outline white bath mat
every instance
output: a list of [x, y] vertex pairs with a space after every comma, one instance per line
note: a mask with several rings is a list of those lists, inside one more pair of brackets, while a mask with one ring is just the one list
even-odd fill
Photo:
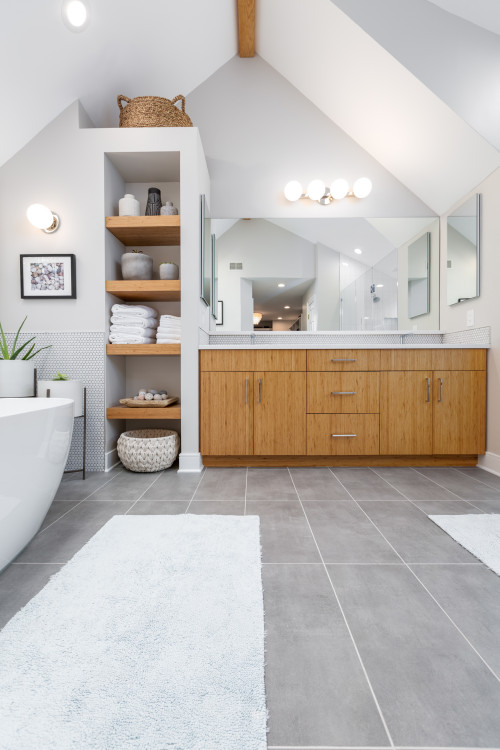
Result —
[[500, 576], [500, 514], [468, 514], [466, 515], [429, 515], [430, 518], [454, 539]]
[[0, 749], [5, 750], [187, 750], [264, 750], [266, 746], [266, 716], [264, 682], [264, 628], [258, 517], [180, 515], [176, 516], [114, 516], [0, 633]]

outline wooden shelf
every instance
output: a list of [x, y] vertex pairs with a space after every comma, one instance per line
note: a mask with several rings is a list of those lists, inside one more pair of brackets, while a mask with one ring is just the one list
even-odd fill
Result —
[[180, 216], [159, 216], [116, 216], [106, 217], [106, 228], [110, 230], [114, 236], [127, 246], [137, 245], [142, 246], [180, 246]]
[[106, 354], [110, 355], [152, 356], [180, 355], [181, 351], [181, 343], [177, 344], [106, 344]]
[[150, 280], [144, 281], [136, 280], [130, 281], [116, 280], [106, 281], [106, 291], [123, 300], [132, 301], [179, 301], [181, 297], [180, 284], [180, 280]]
[[181, 419], [181, 407], [178, 403], [171, 406], [163, 408], [133, 408], [125, 406], [118, 406], [108, 407], [106, 411], [106, 415], [108, 419], [127, 419], [166, 420]]

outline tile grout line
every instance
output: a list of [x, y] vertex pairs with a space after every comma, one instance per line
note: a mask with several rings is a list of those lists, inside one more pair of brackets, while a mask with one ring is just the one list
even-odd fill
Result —
[[316, 547], [325, 572], [328, 578], [332, 590], [341, 614], [350, 637], [364, 675], [377, 710], [391, 747], [394, 748], [394, 743], [384, 716], [369, 677], [365, 666], [348, 622], [347, 617], [341, 603], [316, 539], [293, 478], [290, 468], [288, 468], [289, 475], [296, 493], [299, 502]]
[[71, 512], [73, 511], [94, 494], [114, 480], [118, 476], [122, 473], [122, 469], [121, 471], [116, 472], [114, 476], [101, 485], [88, 495], [52, 522], [42, 529], [37, 532], [37, 535], [41, 534]]
[[198, 482], [190, 501], [189, 502], [184, 513], [185, 514], [187, 514], [196, 494], [204, 477], [206, 472], [206, 468], [204, 468], [201, 473], [201, 476], [199, 482]]
[[439, 608], [462, 637], [496, 679], [500, 682], [500, 678], [490, 666], [471, 642], [447, 612], [421, 580], [415, 572], [386, 537], [374, 521], [370, 517], [357, 501], [332, 471], [332, 474], [348, 493], [359, 508], [382, 537], [402, 561], [406, 567]]
[[473, 507], [478, 509], [482, 513], [486, 513], [483, 510], [470, 501], [466, 500], [462, 498], [456, 493], [442, 485], [435, 480], [431, 479], [414, 467], [409, 467], [414, 471], [421, 476], [427, 479], [443, 489], [449, 492], [454, 495], [460, 500], [467, 503]]
[[[405, 562], [387, 563], [389, 562], [382, 563], [350, 562], [327, 562], [327, 566], [367, 566], [371, 567], [382, 566], [397, 566], [401, 567], [405, 566]], [[427, 566], [467, 566], [484, 567], [483, 563], [479, 562], [475, 563], [435, 563], [413, 562], [410, 565]], [[267, 562], [262, 565], [322, 565], [322, 562], [312, 563], [314, 562]]]
[[498, 493], [500, 497], [500, 490], [498, 490], [492, 485], [490, 485], [486, 482], [475, 477], [467, 473], [459, 467], [449, 467], [451, 468], [470, 479], [483, 485], [496, 492], [498, 492]]
[[129, 513], [133, 508], [141, 499], [146, 493], [160, 478], [163, 474], [161, 471], [158, 475], [144, 491], [132, 504], [125, 513], [124, 515], [128, 515]]

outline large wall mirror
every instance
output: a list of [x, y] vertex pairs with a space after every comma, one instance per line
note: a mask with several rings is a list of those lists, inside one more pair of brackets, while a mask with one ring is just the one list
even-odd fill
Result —
[[481, 196], [477, 193], [466, 201], [447, 217], [447, 249], [446, 253], [447, 265], [446, 287], [448, 305], [453, 305], [479, 296], [480, 242], [480, 226]]
[[200, 297], [209, 308], [211, 304], [212, 268], [212, 246], [210, 213], [208, 204], [205, 195], [200, 195], [200, 208], [201, 216], [200, 225], [201, 229], [200, 238]]
[[390, 330], [439, 330], [439, 219], [435, 217], [398, 218], [212, 219], [211, 228], [216, 237], [217, 253], [216, 260], [217, 298], [222, 301], [224, 312], [223, 325], [217, 325], [217, 331], [241, 331], [258, 330], [283, 331]]

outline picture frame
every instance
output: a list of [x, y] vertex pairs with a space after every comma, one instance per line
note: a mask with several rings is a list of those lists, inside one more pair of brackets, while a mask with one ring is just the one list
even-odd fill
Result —
[[21, 254], [20, 259], [20, 275], [21, 299], [76, 299], [76, 256], [72, 254]]
[[218, 300], [217, 305], [217, 310], [216, 325], [223, 325], [223, 302], [222, 300]]

